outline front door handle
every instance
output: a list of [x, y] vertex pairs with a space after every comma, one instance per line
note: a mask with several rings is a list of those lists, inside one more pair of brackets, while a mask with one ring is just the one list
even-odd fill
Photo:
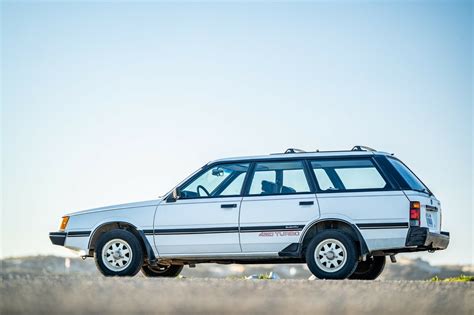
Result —
[[299, 204], [301, 206], [309, 205], [313, 205], [314, 203], [314, 201], [300, 201]]
[[221, 208], [236, 208], [237, 206], [237, 204], [221, 204]]

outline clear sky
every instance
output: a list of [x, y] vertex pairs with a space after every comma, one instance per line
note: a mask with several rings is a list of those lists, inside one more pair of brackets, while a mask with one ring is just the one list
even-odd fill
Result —
[[297, 3], [196, 3], [2, 2], [1, 29], [2, 181], [1, 256], [56, 253], [67, 254], [67, 250], [50, 244], [47, 232], [57, 230], [63, 213], [100, 206], [156, 198], [207, 161], [223, 157], [280, 152], [291, 146], [306, 149], [345, 149], [360, 144], [395, 153], [415, 171], [443, 203], [443, 228], [453, 233], [449, 250], [421, 256], [433, 263], [473, 263], [473, 166], [472, 162], [473, 146], [473, 2], [448, 1], [444, 2], [337, 2]]

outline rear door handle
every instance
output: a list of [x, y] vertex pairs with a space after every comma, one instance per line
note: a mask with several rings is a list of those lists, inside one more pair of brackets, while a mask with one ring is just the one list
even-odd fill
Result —
[[299, 204], [300, 206], [309, 205], [313, 205], [314, 203], [314, 201], [300, 201]]
[[237, 206], [237, 204], [221, 204], [221, 208], [236, 208]]

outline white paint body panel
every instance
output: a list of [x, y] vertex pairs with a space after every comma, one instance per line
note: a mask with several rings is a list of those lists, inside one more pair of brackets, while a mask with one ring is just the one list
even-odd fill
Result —
[[[223, 233], [164, 235], [146, 236], [156, 256], [164, 258], [177, 257], [199, 257], [212, 255], [221, 257], [232, 254], [265, 255], [273, 256], [290, 244], [299, 242], [307, 229], [314, 222], [325, 219], [338, 219], [351, 223], [408, 222], [409, 201], [402, 191], [387, 192], [329, 193], [277, 196], [233, 197], [196, 200], [181, 200], [171, 203], [159, 200], [150, 202], [121, 205], [116, 209], [107, 207], [80, 212], [71, 216], [66, 231], [92, 231], [91, 236], [66, 237], [65, 247], [75, 251], [87, 252], [90, 238], [98, 227], [109, 222], [127, 222], [142, 230], [179, 229], [219, 227], [244, 227], [274, 225], [304, 225], [305, 229], [297, 233], [269, 237], [259, 236], [261, 232]], [[370, 251], [404, 247], [408, 228], [401, 229], [359, 229]], [[300, 206], [299, 201], [315, 201], [312, 206]], [[237, 203], [235, 208], [221, 208], [220, 204]], [[411, 197], [420, 201], [421, 194], [412, 193]], [[422, 226], [427, 225], [422, 220]]]
[[[321, 215], [327, 218], [338, 216], [347, 218], [347, 221], [354, 224], [363, 223], [390, 223], [403, 222], [408, 223], [409, 219], [409, 201], [402, 191], [381, 191], [379, 192], [352, 192], [330, 193], [318, 193], [317, 196], [320, 207]], [[404, 247], [408, 230], [408, 226], [407, 228], [394, 229], [390, 228], [384, 229], [359, 229], [367, 244], [370, 251], [384, 249]]]
[[66, 237], [64, 246], [69, 249], [75, 252], [77, 252], [83, 255], [85, 255], [87, 252], [88, 247], [89, 243], [89, 236], [82, 236], [78, 237]]
[[[249, 228], [255, 226], [282, 226], [305, 225], [309, 222], [319, 217], [319, 210], [317, 201], [314, 194], [310, 194], [276, 196], [254, 196], [244, 197], [241, 205], [240, 216], [240, 228]], [[242, 230], [240, 236], [241, 246], [243, 252], [264, 252], [277, 253], [292, 243], [298, 242], [301, 231], [275, 232], [270, 231], [246, 232]], [[313, 202], [313, 205], [299, 205], [299, 201]]]
[[[67, 237], [65, 243], [66, 248], [87, 253], [90, 238], [98, 227], [109, 222], [128, 222], [140, 230], [178, 229], [220, 227], [244, 227], [274, 225], [302, 225], [309, 227], [314, 222], [325, 219], [339, 219], [352, 223], [408, 222], [409, 201], [402, 191], [392, 192], [326, 193], [313, 194], [278, 196], [237, 197], [195, 200], [181, 200], [171, 203], [157, 201], [122, 205], [117, 209], [103, 208], [80, 212], [71, 216], [66, 232], [71, 231], [92, 231], [91, 236]], [[221, 257], [232, 254], [274, 255], [290, 244], [299, 242], [306, 229], [300, 232], [275, 235], [271, 237], [259, 236], [261, 232], [225, 233], [164, 235], [146, 236], [156, 256], [164, 258], [177, 257], [197, 257], [213, 255]], [[370, 251], [404, 247], [408, 228], [400, 229], [359, 229]], [[237, 207], [222, 209], [220, 204], [235, 203]], [[315, 201], [312, 206], [300, 206], [299, 201]], [[410, 193], [411, 198], [421, 200], [423, 194]], [[427, 223], [422, 220], [422, 227]], [[439, 226], [432, 231], [439, 231]]]
[[[239, 209], [242, 197], [224, 197], [222, 198], [209, 198], [182, 200], [178, 200], [175, 202], [163, 202], [158, 208], [155, 217], [155, 230], [166, 229], [190, 229], [238, 227], [239, 213]], [[208, 253], [236, 253], [240, 252], [239, 236], [238, 229], [233, 232], [222, 233], [194, 234], [170, 234], [166, 235], [160, 234], [155, 235], [155, 244], [160, 257], [168, 257], [169, 255], [180, 254], [190, 255]], [[235, 204], [236, 208], [221, 208], [221, 204]]]
[[[90, 239], [97, 228], [105, 224], [113, 222], [126, 222], [134, 226], [140, 230], [153, 229], [153, 218], [156, 209], [161, 200], [153, 200], [144, 202], [132, 203], [114, 206], [93, 209], [69, 214], [70, 218], [65, 232], [78, 231], [91, 231], [90, 236], [67, 236], [65, 242], [65, 247], [77, 252], [88, 253]], [[151, 238], [149, 240], [153, 245], [153, 239]]]
[[[428, 196], [427, 194], [415, 191], [404, 191], [410, 201], [419, 201], [421, 206], [420, 213], [420, 226], [429, 228], [430, 232], [440, 233], [441, 229], [441, 219], [442, 214], [441, 209], [441, 205], [440, 201], [433, 196]], [[433, 208], [433, 207], [437, 209], [436, 211], [432, 211], [428, 210], [427, 206]], [[427, 216], [429, 215], [431, 220], [432, 225], [427, 222]]]

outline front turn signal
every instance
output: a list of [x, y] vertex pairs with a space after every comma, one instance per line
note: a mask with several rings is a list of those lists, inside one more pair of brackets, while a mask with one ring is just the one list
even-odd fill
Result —
[[62, 216], [62, 221], [60, 227], [60, 231], [64, 231], [66, 227], [69, 220], [69, 217], [68, 216], [64, 216], [63, 218]]

